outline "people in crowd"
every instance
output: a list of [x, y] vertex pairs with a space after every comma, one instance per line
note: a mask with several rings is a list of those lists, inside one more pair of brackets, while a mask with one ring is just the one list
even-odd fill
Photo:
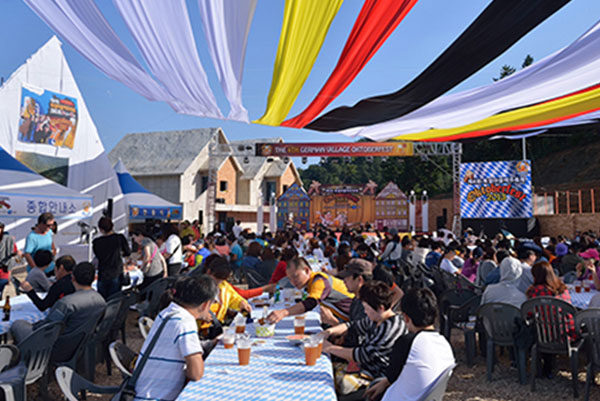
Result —
[[307, 295], [306, 299], [288, 308], [273, 311], [269, 314], [268, 319], [271, 323], [276, 323], [288, 316], [301, 314], [305, 312], [314, 309], [318, 304], [322, 308], [329, 308], [334, 316], [340, 321], [348, 321], [350, 306], [353, 296], [348, 290], [342, 280], [325, 273], [312, 271], [307, 261], [303, 258], [299, 257], [288, 261], [286, 271], [287, 277], [293, 286], [299, 289], [306, 289]]
[[500, 281], [496, 284], [491, 284], [486, 287], [483, 293], [481, 301], [481, 305], [488, 303], [497, 302], [510, 304], [520, 309], [521, 305], [527, 298], [523, 292], [518, 289], [519, 280], [523, 269], [522, 264], [518, 259], [511, 257], [507, 257], [502, 260], [499, 268], [500, 270]]
[[[32, 256], [39, 250], [46, 250], [51, 251], [53, 255], [56, 255], [56, 249], [53, 238], [54, 233], [51, 229], [55, 221], [53, 214], [49, 212], [45, 212], [38, 217], [37, 224], [27, 236], [23, 253], [28, 265], [28, 271], [36, 266]], [[50, 274], [54, 268], [54, 263], [52, 263], [44, 269], [46, 274]]]
[[496, 250], [493, 246], [488, 246], [484, 251], [482, 260], [479, 265], [476, 275], [475, 284], [479, 286], [483, 286], [489, 273], [493, 271], [498, 266], [498, 262], [496, 256]]
[[428, 238], [421, 237], [418, 242], [417, 246], [413, 252], [412, 261], [413, 265], [424, 264], [426, 263], [426, 259], [427, 255], [430, 251], [429, 246], [429, 242]]
[[390, 237], [387, 243], [383, 252], [379, 258], [382, 262], [388, 266], [396, 266], [402, 255], [402, 250], [401, 241], [398, 235], [397, 229], [393, 228], [389, 232]]
[[535, 252], [531, 248], [521, 247], [518, 251], [518, 257], [522, 265], [522, 273], [518, 285], [519, 290], [525, 293], [527, 290], [534, 282], [531, 270], [533, 266], [537, 259]]
[[182, 238], [191, 235], [193, 238], [195, 235], [195, 233], [192, 227], [191, 228], [191, 223], [187, 220], [186, 220], [182, 222], [181, 221], [180, 226], [179, 237]]
[[227, 244], [230, 248], [229, 255], [229, 259], [235, 272], [238, 271], [241, 267], [242, 260], [243, 256], [243, 252], [242, 248], [239, 243], [236, 236], [232, 233], [229, 233], [226, 238]]
[[49, 308], [53, 307], [56, 302], [66, 296], [75, 292], [75, 288], [72, 281], [72, 272], [75, 265], [75, 261], [71, 255], [65, 255], [58, 258], [56, 262], [56, 273], [55, 271], [56, 281], [50, 287], [46, 296], [41, 300], [33, 286], [26, 280], [21, 283], [21, 290], [26, 293], [34, 304], [40, 311], [44, 311]]
[[457, 257], [456, 250], [456, 246], [454, 242], [451, 242], [446, 248], [442, 257], [439, 265], [440, 269], [447, 272], [451, 274], [458, 274], [461, 272], [461, 268], [456, 267], [456, 266], [452, 261]]
[[106, 299], [112, 295], [121, 291], [122, 278], [123, 272], [123, 257], [129, 257], [131, 252], [126, 236], [113, 232], [113, 221], [107, 217], [101, 217], [98, 223], [98, 227], [101, 235], [97, 238], [93, 240], [92, 248], [97, 261], [98, 277], [97, 289], [100, 294]]
[[[197, 333], [196, 321], [211, 321], [210, 309], [218, 293], [218, 286], [213, 279], [204, 275], [178, 277], [170, 294], [172, 300], [166, 308], [160, 311], [141, 349], [141, 355], [145, 353], [163, 321], [168, 319], [153, 348], [150, 352], [147, 362], [141, 372], [135, 387], [136, 399], [153, 400], [173, 400], [177, 398], [187, 381], [197, 381], [201, 379], [204, 373], [204, 366], [203, 349]], [[138, 365], [142, 357], [138, 357], [137, 361]]]
[[348, 395], [352, 393], [363, 393], [372, 380], [383, 375], [390, 363], [390, 354], [397, 339], [404, 333], [405, 327], [402, 317], [392, 310], [392, 294], [388, 285], [378, 281], [371, 280], [363, 284], [358, 293], [367, 317], [348, 323], [343, 323], [325, 330], [325, 336], [341, 335], [347, 332], [350, 328], [354, 329], [361, 339], [360, 343], [353, 347], [347, 347], [336, 345], [326, 340], [323, 341], [323, 351], [349, 362], [356, 362], [361, 369], [358, 373], [347, 373], [348, 363], [335, 365], [335, 378], [338, 395]]
[[232, 232], [234, 236], [236, 239], [239, 238], [243, 230], [242, 226], [241, 225], [241, 221], [239, 220], [237, 220], [232, 228]]
[[167, 276], [167, 267], [166, 262], [160, 252], [157, 244], [150, 238], [140, 231], [131, 231], [131, 236], [135, 242], [140, 248], [141, 258], [142, 264], [141, 269], [144, 275], [143, 281], [140, 285], [140, 290], [144, 289], [155, 281], [159, 279]]
[[[352, 322], [360, 320], [366, 317], [364, 309], [363, 303], [359, 296], [360, 290], [364, 284], [373, 279], [373, 273], [374, 267], [371, 262], [361, 259], [356, 258], [350, 260], [338, 277], [342, 279], [348, 291], [354, 295], [349, 310], [349, 321]], [[359, 343], [360, 337], [355, 330], [349, 328], [345, 335], [344, 342], [345, 346], [354, 346]], [[321, 316], [321, 321], [326, 324], [333, 326], [338, 324], [338, 319], [333, 316], [329, 309], [323, 309]]]
[[438, 241], [434, 241], [431, 245], [431, 251], [426, 255], [425, 262], [426, 266], [431, 269], [432, 268], [439, 266], [440, 260], [442, 256], [442, 244]]
[[461, 274], [467, 278], [470, 282], [475, 282], [477, 277], [477, 273], [480, 263], [483, 258], [484, 253], [482, 247], [476, 247], [471, 253], [471, 257], [467, 258], [463, 266]]
[[549, 262], [543, 261], [535, 264], [531, 269], [533, 280], [532, 285], [527, 289], [526, 294], [528, 298], [533, 298], [541, 296], [551, 296], [561, 299], [570, 303], [571, 299], [568, 289], [564, 282], [556, 276], [552, 267]]
[[260, 243], [256, 241], [252, 241], [249, 245], [246, 254], [242, 260], [241, 265], [242, 270], [254, 270], [261, 260], [260, 257], [263, 251], [263, 247]]
[[72, 280], [75, 292], [65, 296], [57, 301], [50, 310], [46, 318], [33, 324], [23, 320], [18, 320], [13, 323], [10, 330], [14, 340], [17, 344], [21, 342], [36, 329], [44, 324], [52, 322], [62, 322], [64, 326], [53, 348], [51, 359], [57, 362], [62, 362], [68, 360], [78, 346], [78, 342], [73, 340], [73, 335], [83, 327], [93, 326], [99, 319], [104, 312], [106, 305], [104, 298], [91, 287], [95, 277], [95, 267], [90, 262], [81, 262], [73, 268]]
[[176, 277], [180, 272], [182, 268], [183, 258], [183, 246], [176, 225], [170, 224], [166, 226], [163, 236], [164, 242], [160, 250], [167, 265], [167, 273], [169, 277]]
[[37, 251], [36, 251], [33, 258], [34, 260], [35, 267], [30, 270], [26, 278], [27, 281], [35, 292], [47, 293], [50, 287], [50, 283], [45, 273], [44, 272], [53, 261], [53, 255], [51, 251], [42, 249]]
[[390, 354], [390, 363], [381, 379], [373, 383], [371, 387], [365, 392], [366, 399], [373, 400], [383, 393], [383, 401], [414, 401], [422, 399], [424, 394], [438, 377], [447, 369], [454, 365], [455, 361], [451, 346], [435, 327], [435, 323], [438, 313], [438, 305], [436, 297], [430, 289], [411, 289], [402, 297], [401, 308], [409, 334], [398, 338]]
[[591, 280], [594, 289], [600, 289], [600, 282], [598, 274], [600, 268], [597, 265], [600, 260], [600, 256], [598, 252], [595, 248], [589, 248], [589, 249], [579, 254], [583, 261], [577, 264], [575, 272], [577, 280]]
[[412, 262], [414, 250], [413, 242], [411, 238], [407, 235], [405, 235], [402, 239], [401, 244], [402, 248], [400, 260], [402, 261], [406, 264], [412, 264]]

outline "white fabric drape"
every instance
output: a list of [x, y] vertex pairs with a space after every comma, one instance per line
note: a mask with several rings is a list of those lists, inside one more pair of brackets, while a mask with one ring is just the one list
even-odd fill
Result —
[[439, 98], [407, 115], [387, 122], [365, 127], [359, 127], [341, 131], [341, 133], [351, 136], [359, 135], [380, 141], [410, 133], [420, 132], [433, 128], [452, 128], [468, 124], [506, 110], [517, 108], [547, 100], [590, 87], [600, 82], [600, 21], [570, 45], [534, 64], [512, 75], [490, 85]]
[[209, 50], [219, 81], [231, 108], [228, 117], [230, 119], [249, 122], [248, 113], [242, 103], [242, 75], [249, 30], [258, 0], [198, 0], [200, 13]]
[[137, 45], [151, 72], [169, 91], [177, 100], [177, 104], [181, 113], [217, 118], [223, 118], [219, 109], [198, 55], [186, 5], [185, 0], [154, 1], [134, 0], [113, 0], [135, 40]]
[[94, 3], [89, 0], [24, 0], [29, 7], [52, 29], [99, 69], [111, 78], [120, 82], [149, 100], [172, 102], [172, 96], [166, 91], [145, 71], [118, 37]]

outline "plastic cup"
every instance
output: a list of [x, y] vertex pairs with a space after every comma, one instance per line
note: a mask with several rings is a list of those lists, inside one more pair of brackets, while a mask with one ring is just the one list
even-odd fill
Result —
[[235, 328], [235, 333], [240, 334], [246, 333], [245, 332], [245, 328], [246, 328], [245, 324], [243, 325], [236, 325]]
[[319, 359], [322, 354], [322, 350], [323, 344], [321, 341], [318, 346], [318, 350], [319, 356], [318, 355]]
[[233, 348], [235, 341], [235, 334], [232, 330], [231, 332], [225, 332], [225, 333], [222, 338], [222, 341], [225, 349], [229, 349]]
[[575, 281], [574, 285], [575, 287], [575, 291], [576, 293], [580, 293], [582, 289], [581, 282], [582, 281]]
[[591, 289], [591, 285], [590, 280], [584, 280], [583, 283], [584, 291], [586, 292], [590, 292]]
[[305, 353], [305, 357], [306, 365], [309, 366], [313, 366], [317, 363], [316, 362], [320, 355], [319, 350], [320, 348], [318, 344], [305, 344], [304, 347]]
[[296, 316], [294, 320], [294, 331], [296, 335], [300, 335], [304, 334], [305, 326], [305, 317], [303, 316]]
[[238, 355], [239, 365], [245, 366], [244, 365], [249, 365], [251, 351], [251, 347], [249, 346], [246, 348], [241, 348], [240, 348], [239, 344], [237, 350], [238, 351]]

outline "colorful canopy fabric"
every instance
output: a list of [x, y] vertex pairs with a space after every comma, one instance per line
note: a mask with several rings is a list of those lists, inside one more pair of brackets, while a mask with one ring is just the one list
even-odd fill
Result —
[[350, 129], [343, 132], [348, 135], [360, 135], [376, 140], [387, 140], [394, 137], [402, 137], [406, 134], [432, 132], [431, 128], [441, 129], [459, 127], [470, 124], [502, 112], [532, 105], [589, 88], [600, 82], [600, 21], [570, 45], [532, 65], [510, 76], [486, 86], [442, 97], [401, 118], [382, 123], [364, 127]]
[[525, 35], [571, 0], [494, 0], [474, 22], [422, 73], [405, 87], [394, 93], [369, 98], [362, 100], [352, 107], [339, 107], [329, 112], [306, 126], [306, 128], [322, 131], [338, 131], [353, 127], [376, 124], [400, 117], [424, 105], [440, 96], [479, 70], [501, 54]]
[[277, 54], [275, 61], [271, 86], [268, 97], [267, 108], [263, 116], [254, 122], [269, 125], [279, 125], [284, 120], [296, 99], [315, 62], [330, 26], [339, 9], [342, 4], [343, 0], [286, 0], [284, 12], [284, 17]]
[[394, 138], [414, 141], [434, 141], [438, 140], [449, 141], [491, 135], [499, 132], [534, 128], [572, 118], [594, 111], [600, 110], [600, 87], [592, 90], [561, 98], [557, 100], [515, 110], [489, 117], [475, 123], [456, 128], [427, 130], [423, 132], [398, 136]]
[[199, 8], [208, 47], [221, 86], [230, 104], [231, 109], [228, 118], [245, 122], [249, 122], [248, 113], [242, 103], [242, 77], [247, 41], [250, 27], [258, 0], [199, 0]]
[[116, 6], [133, 36], [135, 41], [152, 73], [177, 100], [179, 110], [186, 114], [219, 118], [223, 117], [218, 107], [213, 93], [208, 83], [207, 77], [197, 52], [185, 0], [177, 0], [148, 2], [143, 0], [112, 0]]
[[334, 70], [319, 93], [308, 107], [299, 115], [282, 123], [282, 126], [301, 128], [317, 117], [320, 112], [326, 107], [347, 87], [383, 44], [416, 3], [418, 0], [366, 0], [355, 23], [336, 66]]
[[169, 102], [172, 106], [173, 97], [150, 77], [141, 66], [112, 29], [93, 1], [85, 0], [24, 0], [29, 7], [51, 28], [99, 69], [111, 78], [120, 82], [149, 100]]

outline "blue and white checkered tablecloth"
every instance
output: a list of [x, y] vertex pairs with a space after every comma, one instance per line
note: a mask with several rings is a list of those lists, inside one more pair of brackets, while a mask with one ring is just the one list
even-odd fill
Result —
[[[39, 311], [27, 295], [23, 294], [18, 296], [10, 298], [11, 312], [10, 321], [0, 321], [0, 335], [3, 334], [8, 333], [13, 322], [17, 320], [23, 320], [34, 323], [43, 319], [47, 316], [48, 310], [44, 312]], [[2, 314], [1, 309], [4, 305], [4, 302], [0, 302], [0, 318], [1, 320], [3, 317], [3, 312]], [[44, 293], [38, 293], [41, 299], [47, 295]]]
[[[276, 325], [276, 336], [265, 339], [265, 344], [253, 344], [250, 359], [250, 364], [246, 366], [238, 366], [237, 348], [225, 349], [219, 344], [206, 360], [203, 379], [188, 383], [177, 399], [179, 401], [213, 400], [217, 401], [242, 400], [247, 401], [282, 400], [333, 401], [337, 400], [334, 388], [331, 360], [325, 355], [321, 355], [315, 366], [306, 366], [303, 348], [291, 344], [285, 337], [293, 333], [293, 318], [287, 318]], [[306, 315], [306, 332], [320, 331], [318, 314], [311, 312]], [[254, 333], [254, 328], [247, 325], [247, 332]]]
[[599, 291], [593, 290], [589, 292], [584, 292], [582, 289], [582, 292], [578, 293], [572, 288], [569, 288], [571, 298], [571, 302], [574, 307], [581, 309], [587, 309], [591, 300], [593, 296], [600, 293]]

